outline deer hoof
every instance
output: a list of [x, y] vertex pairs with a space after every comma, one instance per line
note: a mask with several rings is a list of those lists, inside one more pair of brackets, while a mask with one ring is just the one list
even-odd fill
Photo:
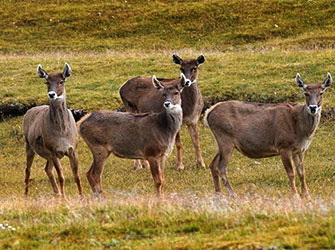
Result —
[[203, 160], [199, 161], [197, 161], [197, 167], [206, 168], [206, 166]]
[[133, 169], [136, 170], [140, 169], [140, 165], [138, 160], [135, 160], [133, 165]]
[[177, 166], [177, 170], [180, 171], [184, 170], [184, 165], [182, 164]]
[[142, 164], [142, 168], [150, 168], [149, 162], [145, 160], [143, 160]]

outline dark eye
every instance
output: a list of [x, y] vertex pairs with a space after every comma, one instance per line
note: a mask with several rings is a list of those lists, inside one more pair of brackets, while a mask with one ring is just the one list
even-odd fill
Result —
[[304, 93], [306, 97], [307, 96], [311, 96], [307, 93]]
[[180, 92], [175, 92], [174, 95], [178, 95], [179, 93]]
[[197, 69], [198, 68], [192, 68], [192, 72], [195, 72]]
[[321, 97], [323, 94], [323, 92], [321, 92], [320, 95]]
[[61, 84], [65, 83], [64, 82], [64, 80], [62, 80], [58, 83]]

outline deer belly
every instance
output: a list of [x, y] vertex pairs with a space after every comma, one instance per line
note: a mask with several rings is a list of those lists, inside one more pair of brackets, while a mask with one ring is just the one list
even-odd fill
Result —
[[246, 156], [250, 158], [263, 158], [270, 157], [278, 155], [278, 151], [276, 149], [273, 145], [269, 145], [265, 143], [264, 144], [258, 143], [247, 143], [241, 144], [241, 143], [235, 146], [235, 148], [239, 151]]
[[126, 143], [123, 141], [114, 141], [109, 150], [110, 151], [115, 155], [121, 158], [139, 159], [143, 159], [144, 157], [143, 151], [141, 146], [139, 145], [137, 140], [135, 139], [132, 141], [127, 141], [127, 143]]

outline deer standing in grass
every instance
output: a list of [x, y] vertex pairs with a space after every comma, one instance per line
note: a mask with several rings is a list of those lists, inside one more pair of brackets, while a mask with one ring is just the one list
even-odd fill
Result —
[[299, 197], [295, 183], [295, 175], [293, 167], [295, 165], [301, 184], [302, 196], [308, 198], [309, 195], [305, 179], [305, 173], [303, 165], [303, 157], [311, 142], [319, 123], [321, 115], [322, 99], [322, 95], [326, 89], [331, 85], [332, 81], [330, 73], [322, 84], [313, 83], [308, 85], [305, 84], [298, 73], [296, 77], [296, 83], [303, 91], [305, 95], [305, 104], [291, 103], [269, 104], [255, 103], [250, 103], [238, 101], [231, 101], [221, 102], [215, 105], [206, 111], [205, 120], [208, 124], [218, 144], [218, 150], [210, 166], [216, 192], [221, 192], [219, 181], [220, 176], [224, 185], [231, 196], [235, 195], [229, 183], [226, 172], [227, 168], [234, 147], [243, 154], [251, 158], [262, 158], [274, 156], [280, 156], [290, 182], [290, 185], [293, 196]]
[[[93, 162], [90, 169], [87, 173], [87, 177], [93, 192], [97, 195], [103, 193], [101, 185], [101, 178], [105, 161], [111, 153], [121, 158], [140, 159], [148, 160], [158, 196], [162, 191], [162, 186], [164, 181], [163, 168], [166, 156], [172, 149], [176, 135], [179, 130], [182, 123], [181, 93], [186, 81], [184, 74], [180, 79], [165, 81], [163, 85], [154, 75], [152, 81], [155, 91], [160, 92], [164, 100], [161, 104], [165, 109], [158, 113], [149, 113], [137, 114], [125, 112], [105, 111], [100, 111], [91, 113], [82, 118], [78, 123], [79, 132], [87, 144], [93, 155]], [[147, 101], [153, 103], [157, 100], [153, 99]]]
[[66, 96], [64, 83], [71, 74], [71, 68], [66, 62], [62, 73], [57, 73], [47, 74], [43, 69], [41, 65], [38, 65], [37, 72], [40, 77], [46, 80], [48, 91], [49, 105], [38, 106], [28, 110], [24, 117], [23, 126], [26, 143], [26, 156], [25, 187], [25, 194], [27, 197], [30, 178], [30, 173], [35, 154], [36, 153], [47, 160], [45, 170], [50, 180], [55, 194], [59, 195], [59, 189], [56, 183], [53, 173], [53, 165], [55, 168], [59, 177], [60, 189], [61, 194], [65, 199], [64, 188], [64, 179], [61, 166], [60, 159], [65, 156], [69, 157], [72, 170], [80, 195], [82, 195], [82, 188], [80, 178], [78, 172], [78, 161], [76, 151], [78, 140], [78, 134], [76, 124], [72, 114], [66, 104]]
[[[201, 154], [197, 123], [199, 119], [204, 105], [200, 90], [199, 89], [197, 84], [198, 68], [201, 64], [205, 62], [205, 58], [202, 54], [196, 59], [191, 59], [183, 60], [175, 54], [173, 54], [173, 61], [180, 66], [181, 73], [182, 73], [186, 76], [185, 88], [181, 94], [183, 115], [183, 124], [187, 125], [196, 153], [197, 166], [206, 167]], [[136, 113], [155, 112], [160, 112], [163, 108], [162, 104], [164, 100], [162, 93], [155, 90], [151, 83], [151, 78], [138, 76], [129, 80], [120, 87], [120, 95], [127, 111]], [[182, 158], [182, 144], [179, 131], [176, 137], [177, 157], [177, 161], [176, 165], [178, 170], [184, 169], [184, 166]], [[135, 160], [134, 169], [140, 168], [140, 162]], [[175, 79], [158, 79], [162, 82], [168, 82]], [[143, 166], [147, 166], [147, 162], [143, 162]]]

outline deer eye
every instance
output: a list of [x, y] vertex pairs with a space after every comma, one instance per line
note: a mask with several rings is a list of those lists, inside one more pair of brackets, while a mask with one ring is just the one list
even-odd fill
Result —
[[323, 92], [322, 92], [318, 95], [322, 96], [323, 94]]
[[195, 72], [197, 68], [195, 66], [193, 69], [192, 67], [192, 72]]
[[62, 80], [58, 83], [60, 84], [64, 84], [64, 80]]
[[306, 93], [304, 93], [306, 97], [310, 96], [310, 94]]
[[175, 92], [174, 95], [178, 95], [179, 93], [180, 92]]

